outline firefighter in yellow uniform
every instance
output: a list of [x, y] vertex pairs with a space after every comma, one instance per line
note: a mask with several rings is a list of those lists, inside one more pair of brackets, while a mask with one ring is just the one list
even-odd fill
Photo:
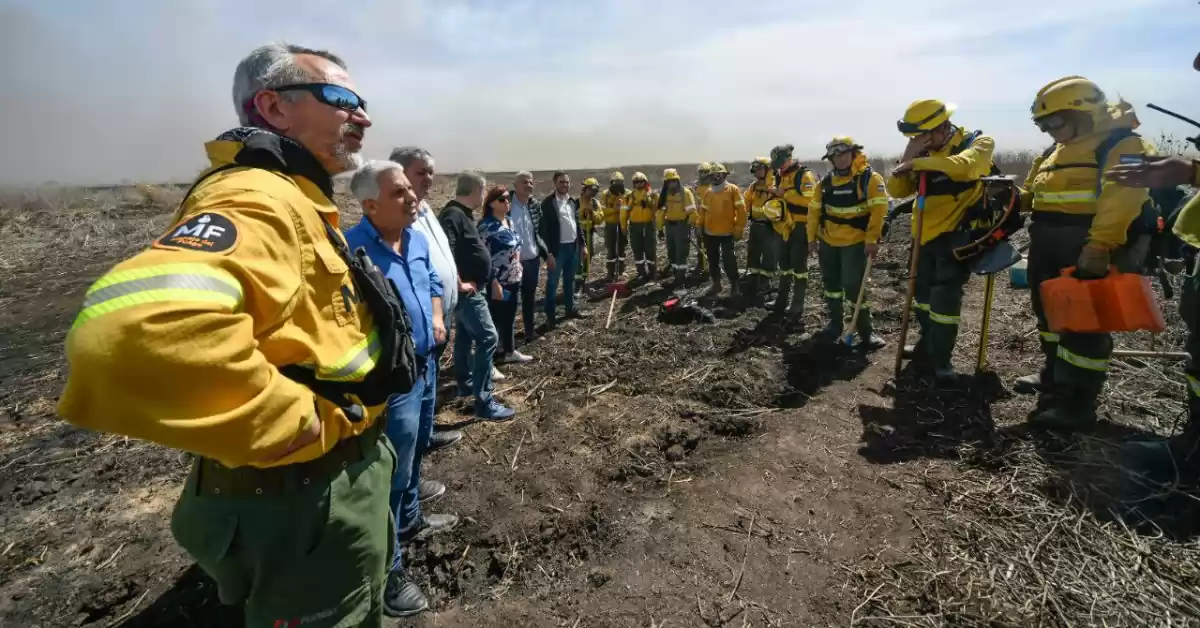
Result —
[[599, 193], [599, 182], [594, 178], [588, 178], [583, 181], [580, 197], [579, 216], [580, 225], [584, 238], [585, 252], [577, 274], [580, 280], [576, 285], [582, 290], [590, 274], [590, 262], [594, 255], [594, 231], [603, 219], [603, 211], [598, 197]]
[[784, 223], [787, 217], [779, 203], [767, 204], [774, 198], [775, 180], [770, 168], [770, 159], [760, 156], [751, 163], [751, 173], [756, 180], [745, 190], [744, 199], [750, 219], [749, 236], [747, 246], [747, 295], [751, 301], [756, 301], [764, 294], [770, 291], [772, 281], [778, 274], [778, 255], [783, 241], [777, 226]]
[[630, 247], [634, 258], [638, 280], [648, 281], [655, 278], [657, 241], [655, 232], [662, 227], [663, 218], [658, 206], [658, 195], [652, 191], [648, 178], [644, 173], [638, 172], [633, 175], [634, 189], [629, 198], [627, 211], [622, 215], [622, 228], [629, 236]]
[[664, 221], [668, 262], [671, 267], [676, 286], [682, 286], [686, 278], [693, 217], [698, 212], [694, 193], [682, 185], [682, 179], [675, 168], [667, 168], [663, 173], [664, 184], [659, 196], [658, 205]]
[[1111, 263], [1124, 273], [1140, 271], [1149, 245], [1149, 236], [1157, 227], [1157, 216], [1153, 211], [1143, 212], [1149, 200], [1149, 190], [1102, 180], [1103, 172], [1121, 163], [1138, 163], [1153, 153], [1153, 147], [1133, 131], [1139, 124], [1131, 106], [1126, 103], [1110, 104], [1098, 86], [1082, 77], [1070, 76], [1050, 83], [1038, 92], [1031, 110], [1034, 123], [1053, 138], [1056, 144], [1036, 161], [1025, 184], [1032, 194], [1032, 218], [1028, 269], [1033, 307], [1038, 319], [1045, 362], [1041, 373], [1019, 379], [1017, 389], [1038, 389], [1047, 396], [1041, 405], [1050, 407], [1035, 415], [1032, 420], [1047, 427], [1071, 430], [1087, 427], [1096, 421], [1096, 410], [1106, 377], [1113, 345], [1110, 334], [1051, 333], [1047, 326], [1039, 290], [1041, 282], [1058, 276], [1064, 268], [1075, 267], [1076, 277], [1097, 278], [1107, 275]]
[[[141, 252], [117, 264], [90, 287], [65, 342], [70, 373], [57, 411], [75, 426], [152, 441], [196, 456], [171, 519], [172, 534], [203, 570], [217, 581], [221, 601], [243, 606], [245, 626], [382, 626], [385, 576], [394, 537], [388, 498], [396, 456], [383, 434], [382, 413], [388, 397], [412, 388], [415, 366], [408, 326], [394, 323], [402, 305], [384, 277], [348, 252], [333, 199], [332, 176], [352, 168], [330, 148], [323, 153], [281, 133], [302, 133], [324, 117], [327, 129], [371, 126], [353, 91], [331, 82], [319, 100], [304, 93], [307, 120], [277, 106], [286, 85], [259, 90], [239, 111], [245, 124], [205, 144], [211, 166], [192, 187], [165, 233]], [[315, 53], [288, 52], [289, 59], [305, 59], [313, 80], [348, 81], [340, 63]], [[256, 55], [285, 55], [264, 46], [241, 62], [239, 76]]]
[[625, 272], [625, 259], [627, 236], [622, 218], [628, 210], [629, 193], [624, 186], [625, 176], [619, 170], [611, 175], [609, 188], [602, 193], [600, 200], [603, 217], [606, 258], [607, 281], [613, 281]]
[[[842, 335], [847, 303], [852, 310], [861, 290], [866, 290], [863, 280], [868, 258], [876, 254], [888, 200], [883, 177], [871, 169], [861, 146], [848, 136], [836, 136], [827, 144], [824, 158], [830, 160], [833, 169], [819, 183], [809, 206], [806, 232], [811, 254], [818, 254], [829, 320], [819, 336], [832, 342]], [[864, 296], [856, 325], [859, 339], [856, 345], [866, 350], [875, 350], [886, 346], [886, 342], [874, 333], [869, 301]]]
[[[980, 179], [992, 173], [993, 138], [978, 132], [968, 132], [950, 121], [955, 106], [932, 98], [911, 103], [897, 127], [910, 140], [900, 162], [888, 178], [887, 189], [891, 197], [902, 198], [918, 193], [920, 176], [925, 176], [927, 183], [915, 299], [916, 316], [922, 334], [915, 344], [904, 348], [904, 353], [923, 366], [932, 366], [936, 378], [942, 382], [952, 382], [956, 377], [951, 360], [959, 328], [963, 291], [971, 272], [971, 264], [957, 260], [953, 250], [963, 243], [960, 229], [968, 210], [984, 200], [985, 184]], [[914, 212], [911, 229], [916, 233], [917, 217]]]
[[705, 194], [711, 187], [711, 178], [712, 162], [703, 162], [698, 166], [697, 179], [694, 193], [697, 204], [697, 212], [692, 215], [691, 222], [697, 245], [697, 264], [693, 274], [702, 277], [708, 273], [707, 257], [703, 240], [703, 235], [698, 225], [699, 211], [699, 205]]
[[[774, 147], [771, 152], [771, 168], [777, 172], [777, 185], [773, 195], [783, 200], [787, 214], [787, 231], [783, 238], [780, 260], [780, 283], [779, 294], [773, 306], [775, 310], [781, 312], [786, 309], [793, 317], [802, 320], [804, 311], [808, 276], [808, 255], [807, 216], [817, 183], [817, 178], [809, 169], [791, 157], [795, 148], [791, 144]], [[792, 299], [789, 307], [789, 295]]]
[[714, 163], [710, 172], [711, 186], [702, 200], [697, 221], [703, 235], [712, 283], [707, 295], [716, 296], [722, 291], [721, 276], [722, 267], [731, 284], [731, 296], [736, 297], [740, 296], [736, 258], [734, 252], [734, 242], [742, 239], [745, 230], [747, 214], [743, 195], [738, 186], [727, 182], [728, 172], [722, 163]]

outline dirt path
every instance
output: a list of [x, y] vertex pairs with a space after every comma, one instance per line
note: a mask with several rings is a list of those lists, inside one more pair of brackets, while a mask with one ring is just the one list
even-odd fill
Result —
[[[1038, 359], [1027, 295], [1001, 282], [990, 350], [999, 377], [969, 378], [941, 390], [910, 372], [890, 383], [894, 347], [870, 356], [808, 341], [760, 308], [716, 302], [714, 324], [671, 325], [655, 319], [664, 291], [648, 285], [620, 302], [612, 330], [602, 330], [606, 302], [591, 303], [593, 318], [567, 323], [529, 348], [536, 362], [510, 367], [498, 390], [522, 411], [518, 420], [504, 425], [470, 424], [462, 405], [444, 404], [438, 423], [467, 430], [462, 444], [431, 456], [426, 474], [451, 488], [430, 510], [465, 516], [457, 531], [411, 547], [408, 562], [434, 603], [434, 612], [398, 625], [600, 627], [903, 625], [936, 626], [1191, 625], [1200, 621], [1200, 574], [1192, 493], [1174, 488], [1123, 512], [1129, 524], [1114, 523], [1115, 498], [1095, 480], [1109, 475], [1111, 442], [1169, 427], [1183, 405], [1177, 365], [1121, 364], [1106, 402], [1110, 421], [1100, 433], [1062, 441], [1030, 433], [1021, 426], [1033, 400], [1009, 395], [996, 382], [1027, 372]], [[0, 626], [238, 626], [238, 611], [216, 604], [214, 588], [171, 541], [167, 521], [187, 464], [186, 456], [144, 443], [77, 431], [53, 417], [53, 404], [65, 376], [60, 347], [81, 292], [120, 250], [98, 257], [82, 256], [47, 282], [45, 268], [32, 268], [4, 287], [0, 453]], [[880, 261], [873, 277], [878, 331], [896, 342], [904, 247], [895, 244]], [[956, 363], [965, 372], [973, 367], [980, 302], [974, 288], [968, 300]], [[815, 329], [823, 320], [816, 290], [810, 290], [808, 324]]]

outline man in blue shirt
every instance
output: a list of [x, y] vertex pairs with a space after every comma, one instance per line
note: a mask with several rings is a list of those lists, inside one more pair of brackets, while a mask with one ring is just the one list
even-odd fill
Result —
[[390, 492], [390, 503], [396, 526], [394, 559], [384, 595], [384, 612], [393, 617], [413, 615], [428, 608], [427, 599], [401, 567], [401, 544], [416, 538], [451, 529], [459, 522], [457, 516], [442, 514], [421, 515], [420, 502], [423, 494], [433, 497], [444, 493], [445, 487], [439, 483], [420, 479], [420, 466], [432, 432], [436, 386], [436, 367], [431, 364], [436, 346], [445, 343], [447, 335], [443, 310], [443, 285], [431, 261], [429, 243], [423, 234], [411, 228], [417, 213], [418, 201], [400, 164], [388, 161], [371, 161], [358, 170], [351, 181], [351, 191], [363, 207], [364, 216], [359, 224], [344, 233], [352, 250], [363, 247], [370, 258], [396, 286], [412, 323], [412, 333], [417, 360], [425, 362], [421, 376], [409, 393], [393, 396], [388, 402], [385, 432], [397, 453], [397, 465]]

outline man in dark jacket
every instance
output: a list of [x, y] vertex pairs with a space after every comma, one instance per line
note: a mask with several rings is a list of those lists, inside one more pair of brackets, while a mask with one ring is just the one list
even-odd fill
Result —
[[[515, 175], [509, 219], [521, 239], [520, 254], [522, 269], [522, 281], [520, 295], [524, 328], [524, 340], [526, 345], [536, 339], [535, 324], [535, 295], [539, 283], [541, 260], [545, 260], [547, 268], [551, 272], [555, 267], [555, 259], [547, 247], [540, 234], [542, 212], [540, 203], [533, 198], [534, 183], [532, 173], [524, 171]], [[523, 362], [529, 357], [515, 350], [507, 361]]]
[[578, 215], [579, 209], [579, 200], [570, 196], [570, 177], [564, 172], [558, 171], [553, 174], [555, 193], [542, 200], [538, 232], [554, 261], [553, 267], [548, 261], [548, 277], [546, 289], [545, 308], [548, 328], [556, 324], [556, 300], [559, 280], [561, 276], [566, 317], [581, 317], [585, 315], [574, 306], [574, 285], [579, 256], [586, 253], [582, 248], [583, 236]]
[[[441, 212], [439, 220], [444, 230], [458, 270], [458, 288], [459, 296], [455, 314], [457, 324], [454, 345], [454, 366], [459, 396], [473, 395], [475, 399], [475, 415], [484, 420], [503, 421], [512, 419], [516, 411], [502, 405], [493, 397], [492, 360], [498, 341], [498, 334], [490, 315], [484, 291], [490, 275], [491, 256], [478, 231], [473, 213], [481, 207], [484, 200], [486, 181], [482, 175], [474, 172], [463, 172], [458, 176], [455, 197]], [[472, 358], [472, 343], [476, 350]]]

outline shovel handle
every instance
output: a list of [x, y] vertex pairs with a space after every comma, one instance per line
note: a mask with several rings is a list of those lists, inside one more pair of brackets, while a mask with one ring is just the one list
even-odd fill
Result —
[[900, 334], [900, 340], [898, 344], [894, 364], [894, 378], [898, 379], [903, 366], [903, 354], [911, 319], [911, 311], [912, 301], [915, 295], [915, 284], [923, 231], [925, 200], [927, 185], [926, 172], [920, 172], [918, 195], [914, 210], [916, 217], [916, 228], [913, 234], [910, 265], [906, 297], [902, 312], [902, 320]]

